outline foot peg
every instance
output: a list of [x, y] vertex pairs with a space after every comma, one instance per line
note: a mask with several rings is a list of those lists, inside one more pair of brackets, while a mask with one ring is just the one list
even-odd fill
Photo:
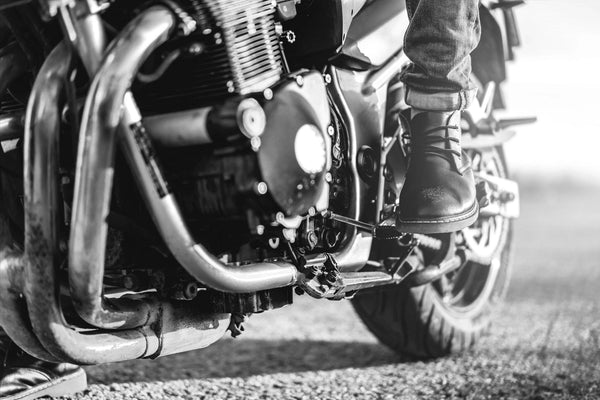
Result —
[[507, 218], [518, 218], [520, 214], [519, 193], [519, 188], [517, 182], [507, 179], [480, 173], [476, 173], [475, 178], [477, 182], [476, 186], [477, 196], [480, 206], [480, 217], [501, 216]]
[[488, 183], [484, 181], [476, 183], [476, 194], [477, 200], [479, 204], [480, 209], [488, 206], [491, 202], [491, 191]]
[[467, 126], [463, 128], [462, 143], [463, 149], [487, 148], [501, 145], [514, 137], [515, 132], [506, 129], [515, 126], [534, 123], [537, 121], [537, 117], [532, 116], [515, 118], [508, 118], [496, 120], [493, 115], [493, 104], [496, 87], [494, 81], [487, 84], [481, 103], [474, 101], [472, 105], [463, 113], [463, 120]]

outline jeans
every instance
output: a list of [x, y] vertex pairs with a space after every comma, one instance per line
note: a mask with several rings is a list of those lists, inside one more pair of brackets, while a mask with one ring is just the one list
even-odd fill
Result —
[[405, 35], [404, 52], [412, 63], [403, 73], [401, 77], [407, 88], [406, 103], [414, 108], [429, 111], [452, 111], [467, 108], [477, 93], [470, 79], [471, 69], [471, 61], [470, 54], [478, 44], [480, 36], [479, 0], [405, 0], [410, 23]]

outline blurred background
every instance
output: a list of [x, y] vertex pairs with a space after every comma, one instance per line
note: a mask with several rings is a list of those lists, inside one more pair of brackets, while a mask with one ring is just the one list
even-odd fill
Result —
[[543, 185], [558, 186], [568, 184], [600, 186], [600, 89], [600, 2], [593, 0], [529, 0], [525, 6], [515, 8], [521, 32], [523, 45], [516, 53], [516, 61], [508, 64], [508, 80], [504, 85], [508, 115], [538, 115], [539, 121], [535, 125], [519, 127], [517, 137], [507, 145], [507, 155], [513, 171], [523, 182], [532, 184], [541, 179]]

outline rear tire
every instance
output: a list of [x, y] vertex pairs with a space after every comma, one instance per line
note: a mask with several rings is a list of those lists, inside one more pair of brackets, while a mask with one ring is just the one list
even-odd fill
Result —
[[[487, 267], [469, 263], [440, 280], [418, 287], [410, 288], [404, 285], [395, 285], [358, 293], [353, 300], [355, 310], [366, 325], [380, 341], [402, 355], [419, 358], [433, 358], [463, 351], [471, 347], [486, 331], [489, 326], [494, 309], [498, 302], [503, 299], [509, 279], [512, 254], [512, 225], [510, 221], [501, 217], [479, 218], [474, 226], [461, 232], [463, 243], [470, 243], [481, 256], [493, 254], [494, 263]], [[471, 156], [477, 157], [477, 153], [482, 154], [479, 167], [488, 163], [498, 176], [507, 177], [507, 170], [502, 148], [496, 148], [481, 152], [472, 152]]]

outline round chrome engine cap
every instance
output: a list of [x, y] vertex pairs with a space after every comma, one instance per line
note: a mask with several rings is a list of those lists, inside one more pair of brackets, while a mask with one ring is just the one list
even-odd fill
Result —
[[239, 105], [237, 115], [238, 124], [241, 129], [243, 134], [250, 138], [258, 137], [263, 134], [266, 126], [266, 116], [264, 110], [256, 100], [252, 98], [245, 98]]
[[322, 134], [317, 126], [310, 124], [305, 124], [300, 127], [295, 136], [294, 147], [296, 159], [299, 165], [306, 174], [316, 174], [322, 172], [326, 165], [327, 160], [326, 153], [326, 144]]

